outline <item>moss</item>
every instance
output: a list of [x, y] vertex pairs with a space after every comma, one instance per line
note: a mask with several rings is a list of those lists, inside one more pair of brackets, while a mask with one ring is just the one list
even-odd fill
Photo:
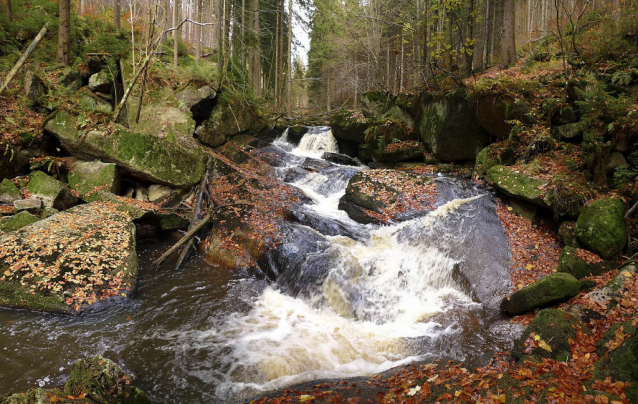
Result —
[[40, 219], [36, 216], [31, 214], [26, 211], [22, 211], [13, 216], [0, 219], [0, 234], [17, 230], [21, 228], [29, 225], [38, 221]]
[[0, 200], [1, 202], [3, 197], [7, 197], [11, 199], [20, 199], [21, 195], [20, 190], [9, 180], [5, 178], [0, 184]]
[[538, 308], [569, 299], [579, 293], [580, 289], [580, 284], [576, 278], [569, 274], [565, 273], [554, 273], [543, 278], [515, 292], [503, 301], [500, 308], [512, 315], [524, 313], [532, 310]]
[[557, 272], [567, 273], [572, 275], [577, 279], [581, 279], [588, 276], [597, 276], [610, 270], [612, 267], [602, 260], [596, 263], [589, 263], [585, 261], [577, 256], [577, 249], [572, 247], [565, 247], [561, 253], [557, 270]]
[[543, 193], [539, 188], [546, 184], [544, 180], [536, 179], [521, 172], [516, 172], [511, 168], [503, 166], [496, 166], [489, 169], [485, 178], [488, 183], [507, 195], [528, 201], [547, 208], [548, 206], [543, 197]]
[[64, 184], [40, 171], [36, 171], [31, 174], [27, 189], [35, 198], [42, 199], [44, 207], [52, 207], [59, 210], [63, 210], [73, 206], [77, 203], [77, 199]]
[[[594, 364], [594, 372], [593, 379], [600, 380], [610, 377], [615, 380], [622, 381], [628, 381], [632, 384], [624, 391], [631, 403], [638, 399], [638, 334], [636, 334], [636, 326], [633, 326], [629, 320], [628, 322], [613, 325], [605, 334], [597, 345], [597, 353], [602, 359], [598, 361]], [[630, 334], [618, 348], [610, 352], [605, 345], [615, 337], [615, 333], [622, 325], [624, 334]]]
[[77, 163], [73, 165], [72, 170], [68, 177], [69, 184], [71, 188], [79, 192], [80, 197], [84, 198], [98, 188], [105, 189], [110, 192], [119, 193], [119, 172], [117, 166], [111, 163], [102, 163], [97, 161], [95, 162]]
[[576, 237], [575, 230], [575, 221], [565, 221], [560, 224], [558, 233], [562, 241], [565, 246], [577, 248], [581, 248]]
[[[550, 358], [562, 361], [571, 357], [571, 347], [569, 343], [569, 339], [575, 339], [576, 335], [576, 329], [580, 324], [567, 314], [561, 310], [553, 309], [546, 309], [540, 311], [515, 343], [512, 352], [512, 356], [517, 360], [528, 354], [538, 358]], [[538, 347], [533, 348], [530, 352], [526, 352], [526, 348], [525, 344], [533, 333], [537, 335], [551, 347], [551, 351]]]
[[627, 228], [624, 220], [625, 206], [621, 200], [610, 198], [603, 198], [585, 206], [582, 211], [576, 223], [575, 230], [576, 236], [579, 242], [587, 248], [592, 251], [607, 259], [611, 257], [622, 249], [625, 245], [627, 237]]
[[475, 170], [480, 176], [485, 176], [490, 169], [496, 166], [503, 165], [508, 165], [514, 163], [513, 155], [506, 141], [489, 145], [481, 150], [476, 157]]
[[4, 307], [8, 307], [16, 309], [27, 309], [37, 311], [42, 311], [55, 313], [70, 314], [72, 309], [69, 306], [65, 305], [62, 297], [55, 294], [48, 294], [34, 293], [30, 287], [21, 285], [17, 282], [0, 281], [0, 306]]

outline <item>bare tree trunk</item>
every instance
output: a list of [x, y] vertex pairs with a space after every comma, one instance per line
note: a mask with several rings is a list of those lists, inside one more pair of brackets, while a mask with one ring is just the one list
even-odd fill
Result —
[[288, 65], [287, 72], [287, 103], [288, 117], [292, 117], [292, 61], [291, 57], [292, 51], [292, 18], [293, 14], [292, 5], [292, 0], [288, 0], [288, 44], [287, 61]]
[[[201, 59], [202, 31], [202, 27], [200, 25], [196, 25], [196, 54], [195, 56], [197, 62]], [[202, 22], [203, 12], [202, 7], [203, 9], [203, 4], [202, 0], [197, 0], [197, 11], [198, 15], [197, 20], [198, 22]]]
[[[173, 30], [173, 50], [174, 54], [173, 61], [173, 67], [177, 70], [178, 64], [178, 44], [180, 37], [180, 30]], [[177, 24], [177, 21], [179, 17], [179, 11], [178, 6], [179, 8], [178, 0], [174, 0], [173, 11], [173, 24], [174, 28]]]
[[12, 20], [12, 0], [6, 0], [6, 7], [7, 19], [10, 23]]
[[113, 22], [116, 30], [119, 31], [121, 28], [121, 21], [120, 23], [121, 17], [121, 11], [120, 0], [114, 0], [114, 9]]
[[70, 0], [59, 0], [59, 24], [57, 49], [56, 58], [56, 63], [66, 65], [70, 64]]
[[25, 51], [20, 58], [6, 76], [4, 84], [0, 88], [0, 95], [6, 89], [13, 78], [39, 43], [44, 37], [48, 29], [48, 24], [45, 24], [28, 48]]
[[516, 62], [516, 53], [515, 30], [515, 0], [504, 0], [503, 31], [501, 41], [501, 62], [504, 67], [512, 67]]
[[242, 67], [246, 68], [247, 60], [246, 37], [245, 33], [246, 23], [246, 12], [245, 14], [246, 0], [241, 0], [241, 29], [240, 31], [241, 35], [240, 40], [241, 44], [240, 51], [241, 61]]
[[280, 6], [281, 2], [277, 0], [276, 22], [275, 45], [274, 75], [274, 101], [275, 109], [277, 109], [279, 105], [279, 92], [278, 94], [279, 86], [279, 77], [280, 73], [279, 68], [279, 54], [280, 52], [279, 41], [281, 18]]

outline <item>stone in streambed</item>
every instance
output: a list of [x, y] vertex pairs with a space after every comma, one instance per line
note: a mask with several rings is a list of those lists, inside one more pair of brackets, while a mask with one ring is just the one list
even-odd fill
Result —
[[515, 292], [501, 302], [501, 309], [511, 315], [515, 315], [524, 313], [559, 302], [564, 301], [578, 294], [580, 290], [580, 282], [573, 276], [566, 273], [554, 273], [543, 278]]

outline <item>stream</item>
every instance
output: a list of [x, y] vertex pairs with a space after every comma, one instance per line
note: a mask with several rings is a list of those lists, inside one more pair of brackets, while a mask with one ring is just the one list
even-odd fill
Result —
[[[158, 403], [240, 403], [264, 392], [309, 380], [370, 375], [413, 361], [443, 358], [472, 361], [496, 350], [507, 350], [518, 327], [506, 321], [494, 307], [499, 296], [497, 292], [508, 288], [509, 253], [494, 209], [495, 199], [466, 181], [441, 176], [436, 178], [440, 196], [434, 211], [425, 216], [388, 226], [358, 224], [337, 208], [350, 177], [365, 168], [327, 164], [321, 158], [324, 152], [338, 152], [337, 144], [328, 127], [313, 127], [296, 145], [289, 142], [285, 134], [267, 148], [278, 155], [277, 176], [302, 190], [309, 198], [296, 215], [304, 219], [290, 226], [290, 236], [280, 249], [291, 256], [302, 254], [302, 239], [295, 239], [295, 235], [312, 234], [314, 247], [297, 262], [296, 277], [270, 282], [240, 271], [229, 272], [208, 264], [199, 256], [191, 258], [180, 271], [153, 270], [150, 262], [174, 243], [174, 239], [138, 245], [140, 272], [138, 288], [133, 298], [101, 306], [80, 317], [73, 317], [0, 309], [0, 393], [16, 393], [38, 386], [51, 387], [64, 383], [72, 363], [81, 358], [98, 354], [112, 359], [136, 376], [136, 384]], [[299, 169], [308, 163], [321, 164], [323, 168], [310, 173]], [[477, 268], [500, 276], [488, 280]], [[473, 290], [468, 285], [482, 282], [487, 286]], [[276, 272], [286, 274], [286, 267]]]

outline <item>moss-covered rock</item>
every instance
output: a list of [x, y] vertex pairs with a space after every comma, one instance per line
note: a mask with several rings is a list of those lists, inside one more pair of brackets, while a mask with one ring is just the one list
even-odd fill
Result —
[[17, 230], [21, 228], [29, 225], [38, 221], [40, 218], [26, 211], [22, 211], [12, 216], [0, 218], [0, 234], [11, 232]]
[[522, 334], [520, 338], [516, 340], [512, 351], [512, 355], [517, 361], [527, 354], [538, 358], [550, 358], [560, 360], [565, 360], [571, 357], [571, 348], [569, 343], [569, 339], [575, 339], [576, 335], [576, 328], [580, 325], [577, 321], [561, 310], [553, 309], [544, 309], [539, 312]]
[[610, 265], [599, 257], [594, 254], [587, 251], [571, 247], [565, 247], [561, 253], [557, 270], [557, 272], [567, 273], [572, 275], [577, 279], [581, 279], [588, 276], [596, 276], [608, 271], [612, 268]]
[[566, 300], [578, 294], [580, 290], [580, 284], [574, 276], [566, 273], [556, 273], [547, 276], [515, 292], [503, 300], [501, 304], [501, 309], [512, 315], [520, 314]]
[[501, 166], [494, 166], [488, 170], [485, 178], [488, 183], [503, 193], [510, 196], [517, 198], [545, 207], [549, 207], [544, 198], [542, 187], [548, 183], [546, 181], [534, 178], [522, 172], [518, 172], [509, 167]]
[[111, 76], [104, 70], [101, 71], [90, 76], [88, 85], [90, 90], [94, 92], [108, 93], [111, 92], [113, 85], [113, 81]]
[[506, 142], [501, 142], [492, 144], [482, 149], [476, 157], [475, 170], [480, 176], [485, 176], [490, 169], [496, 166], [512, 164], [514, 162], [512, 153]]
[[119, 170], [116, 164], [110, 163], [103, 163], [99, 161], [91, 162], [77, 162], [72, 166], [71, 171], [68, 177], [69, 186], [79, 193], [80, 197], [84, 199], [89, 194], [98, 190], [105, 190], [117, 194], [120, 190], [121, 179]]
[[366, 139], [365, 133], [369, 126], [363, 114], [359, 111], [341, 109], [331, 115], [330, 122], [330, 126], [335, 137], [343, 140], [352, 141], [360, 144], [365, 143]]
[[582, 136], [584, 132], [587, 128], [587, 121], [579, 121], [581, 122], [570, 123], [565, 125], [553, 127], [551, 130], [551, 133], [554, 138], [561, 141], [573, 142], [577, 141], [582, 140]]
[[575, 232], [575, 226], [576, 222], [572, 221], [565, 221], [560, 224], [559, 228], [558, 233], [562, 241], [565, 246], [577, 248], [581, 248], [581, 246], [578, 242]]
[[21, 199], [21, 195], [20, 191], [16, 185], [15, 185], [9, 180], [5, 178], [0, 184], [0, 202], [5, 203], [13, 204], [14, 201]]
[[438, 160], [445, 161], [453, 161], [474, 160], [479, 152], [489, 143], [488, 135], [479, 125], [465, 94], [458, 92], [440, 97], [434, 97], [428, 94], [421, 95], [421, 105], [416, 124], [422, 141]]
[[52, 207], [59, 210], [65, 210], [77, 204], [78, 200], [71, 192], [66, 185], [50, 176], [40, 171], [35, 171], [30, 175], [27, 189], [31, 194], [33, 198], [41, 199], [44, 206], [47, 207]]
[[79, 108], [84, 111], [91, 112], [99, 112], [108, 114], [113, 112], [113, 105], [109, 102], [87, 92], [83, 92], [79, 97], [78, 104]]
[[375, 150], [372, 155], [374, 161], [386, 163], [392, 163], [394, 164], [407, 161], [411, 161], [422, 162], [424, 158], [424, 147], [420, 142], [412, 141], [408, 141], [406, 142], [396, 142], [388, 145], [381, 151]]
[[499, 139], [505, 139], [509, 136], [512, 126], [508, 121], [517, 120], [530, 125], [536, 123], [535, 117], [531, 114], [526, 104], [521, 100], [505, 96], [495, 96], [490, 95], [479, 97], [476, 101], [477, 105], [476, 112], [476, 117], [479, 125], [491, 135]]
[[608, 259], [624, 248], [627, 238], [627, 231], [626, 224], [624, 219], [625, 207], [624, 203], [620, 200], [612, 198], [602, 198], [587, 205], [583, 208], [575, 226], [575, 230], [576, 236], [580, 244], [604, 258]]
[[248, 106], [233, 104], [226, 102], [219, 102], [212, 111], [210, 115], [195, 131], [195, 137], [201, 142], [209, 146], [214, 147], [220, 146], [233, 136], [244, 134], [254, 135], [268, 126], [265, 121], [259, 114], [257, 110]]
[[82, 394], [88, 399], [96, 403], [105, 404], [146, 404], [152, 402], [142, 391], [130, 384], [132, 380], [132, 376], [124, 372], [117, 364], [110, 360], [97, 355], [96, 357], [80, 360], [74, 364], [71, 370], [71, 374], [64, 387], [64, 393], [73, 396], [78, 396]]
[[[612, 325], [597, 345], [597, 352], [601, 359], [594, 364], [594, 380], [602, 380], [609, 376], [614, 380], [623, 381], [627, 381], [631, 383], [630, 387], [626, 388], [625, 392], [631, 403], [638, 402], [638, 340], [637, 327], [633, 325], [631, 321]], [[623, 338], [622, 343], [613, 349], [607, 343], [618, 339], [617, 335]]]
[[138, 268], [135, 247], [135, 227], [129, 216], [116, 210], [111, 203], [93, 203], [73, 208], [0, 237], [0, 306], [69, 314], [76, 314], [101, 300], [114, 296], [126, 296], [136, 285]]
[[153, 134], [132, 132], [120, 126], [111, 134], [94, 130], [85, 135], [77, 130], [78, 118], [66, 113], [60, 112], [45, 124], [45, 130], [58, 138], [64, 148], [76, 157], [88, 160], [96, 159], [117, 164], [136, 178], [179, 188], [186, 188], [198, 183], [205, 170], [206, 157], [203, 151], [195, 145], [178, 143], [171, 140], [159, 133]]

